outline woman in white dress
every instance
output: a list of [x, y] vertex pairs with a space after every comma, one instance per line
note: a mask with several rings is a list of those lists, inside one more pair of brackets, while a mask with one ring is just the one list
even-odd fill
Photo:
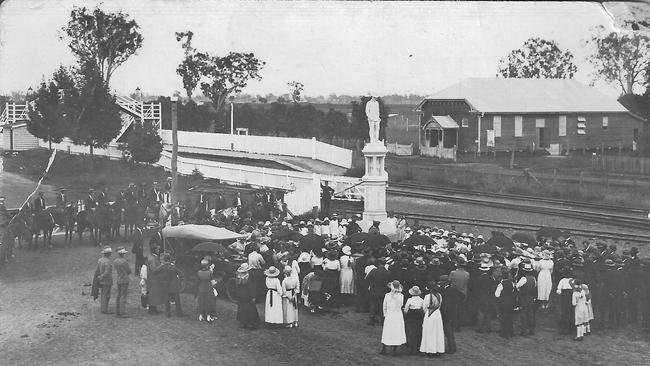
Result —
[[381, 342], [382, 344], [381, 354], [385, 354], [386, 346], [391, 346], [393, 355], [397, 354], [397, 347], [406, 343], [406, 337], [404, 320], [402, 312], [402, 306], [404, 302], [404, 298], [402, 292], [402, 286], [399, 281], [395, 280], [388, 284], [391, 291], [385, 294], [383, 304], [384, 321], [383, 325]]
[[553, 260], [551, 258], [551, 254], [549, 250], [545, 250], [541, 252], [542, 259], [536, 263], [536, 267], [535, 270], [539, 271], [537, 281], [538, 299], [541, 303], [541, 309], [548, 309], [549, 299], [552, 287], [552, 279], [551, 274], [553, 270], [554, 264]]
[[340, 284], [341, 301], [343, 305], [344, 305], [351, 301], [355, 292], [354, 267], [354, 260], [351, 256], [351, 246], [344, 246], [341, 250], [343, 254], [339, 259], [340, 265], [340, 276], [339, 280]]
[[267, 291], [265, 303], [265, 322], [269, 325], [280, 325], [284, 323], [282, 297], [283, 291], [282, 286], [278, 278], [277, 278], [280, 272], [277, 268], [272, 266], [263, 273], [266, 275], [266, 287]]
[[585, 334], [586, 328], [585, 323], [586, 325], [590, 321], [589, 310], [587, 304], [587, 296], [585, 292], [582, 287], [582, 282], [578, 279], [573, 281], [574, 291], [572, 297], [572, 304], [575, 308], [575, 316], [576, 336], [577, 337], [573, 339], [577, 341], [582, 341]]
[[282, 304], [284, 319], [284, 323], [287, 328], [298, 327], [298, 307], [299, 285], [299, 281], [293, 274], [294, 271], [291, 266], [286, 266], [284, 269], [285, 278], [282, 282], [282, 291], [283, 297]]
[[424, 319], [422, 325], [422, 339], [420, 348], [420, 352], [426, 353], [429, 356], [435, 357], [445, 353], [445, 342], [442, 318], [440, 308], [443, 300], [439, 290], [439, 286], [435, 284], [429, 284], [430, 293], [426, 295], [423, 301]]

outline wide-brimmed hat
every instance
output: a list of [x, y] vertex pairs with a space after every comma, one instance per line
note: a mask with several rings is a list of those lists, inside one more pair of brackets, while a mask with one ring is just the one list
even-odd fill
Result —
[[419, 287], [418, 286], [414, 286], [408, 291], [410, 295], [414, 296], [418, 296], [421, 295], [421, 291]]
[[238, 273], [243, 273], [248, 272], [251, 268], [249, 264], [247, 263], [242, 263], [237, 270]]
[[325, 246], [326, 248], [331, 250], [336, 249], [337, 249], [338, 246], [336, 241], [329, 241]]
[[280, 272], [276, 267], [272, 266], [269, 269], [264, 271], [264, 274], [268, 277], [277, 277], [280, 273]]
[[393, 281], [388, 283], [388, 286], [392, 291], [393, 289], [401, 292], [402, 291], [402, 287], [401, 283], [397, 280], [395, 280]]
[[348, 224], [348, 220], [344, 218], [344, 220], [343, 218], [339, 224], [341, 226], [346, 226]]
[[125, 254], [129, 252], [123, 247], [118, 247], [117, 249], [117, 253], [120, 254]]
[[439, 258], [433, 258], [431, 261], [431, 265], [441, 265], [441, 262]]
[[351, 247], [346, 245], [347, 246], [344, 246], [341, 250], [342, 253], [346, 255], [351, 255]]
[[302, 252], [299, 256], [297, 260], [300, 263], [309, 263], [311, 258], [311, 255], [307, 252]]
[[284, 267], [283, 273], [287, 274], [288, 273], [290, 274], [293, 270], [293, 268], [292, 267], [287, 265], [287, 266]]
[[544, 259], [550, 259], [551, 257], [551, 253], [550, 251], [545, 249], [541, 253], [541, 257]]
[[611, 259], [607, 259], [604, 261], [604, 265], [608, 267], [614, 267], [616, 266], [615, 262]]
[[487, 263], [481, 263], [480, 267], [478, 268], [482, 271], [486, 271], [490, 270], [492, 266], [491, 266]]
[[102, 254], [111, 253], [112, 253], [112, 248], [110, 247], [104, 247], [101, 252]]

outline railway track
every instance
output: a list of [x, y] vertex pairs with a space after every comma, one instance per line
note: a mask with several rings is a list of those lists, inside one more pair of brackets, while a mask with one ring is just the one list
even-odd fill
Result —
[[[645, 230], [650, 229], [650, 221], [645, 215], [645, 211], [640, 208], [631, 208], [619, 206], [613, 206], [555, 199], [547, 199], [536, 197], [472, 191], [443, 187], [434, 187], [409, 183], [392, 183], [388, 188], [387, 193], [398, 196], [427, 199], [477, 205], [555, 216], [563, 217], [629, 228]], [[552, 202], [553, 207], [544, 205]]]
[[[443, 223], [467, 225], [486, 227], [497, 229], [505, 229], [530, 233], [536, 232], [541, 226], [533, 224], [470, 218], [464, 218], [441, 215], [419, 214], [404, 212], [395, 212], [395, 214], [403, 216], [410, 220], [417, 220], [418, 222], [433, 223]], [[569, 231], [572, 236], [576, 236], [611, 240], [626, 241], [638, 243], [646, 243], [650, 242], [650, 235], [646, 235], [633, 233], [613, 233], [609, 231], [597, 230], [588, 230], [569, 227], [556, 227], [563, 231]], [[350, 208], [344, 208], [342, 211], [348, 214], [358, 213], [358, 211]]]

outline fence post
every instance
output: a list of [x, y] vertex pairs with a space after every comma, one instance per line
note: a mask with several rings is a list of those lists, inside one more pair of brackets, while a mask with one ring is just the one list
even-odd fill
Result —
[[316, 138], [314, 137], [313, 136], [311, 140], [312, 142], [312, 152], [311, 157], [312, 159], [316, 159]]
[[556, 184], [557, 182], [557, 169], [553, 169], [553, 184]]

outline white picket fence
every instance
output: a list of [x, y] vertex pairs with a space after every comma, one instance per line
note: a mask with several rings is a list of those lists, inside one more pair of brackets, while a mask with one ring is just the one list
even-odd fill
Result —
[[[315, 138], [307, 139], [285, 137], [265, 136], [237, 135], [213, 133], [178, 131], [179, 149], [182, 153], [184, 147], [191, 147], [208, 149], [237, 151], [250, 153], [304, 157], [315, 159], [346, 168], [350, 168], [352, 164], [352, 151], [347, 149], [317, 141]], [[171, 130], [161, 130], [161, 135], [164, 144], [172, 145]]]
[[[61, 143], [52, 143], [52, 148], [73, 154], [82, 155], [90, 155], [90, 147], [83, 145], [76, 145], [69, 138], [64, 138]], [[115, 143], [111, 143], [105, 148], [93, 148], [93, 155], [101, 156], [105, 156], [113, 160], [118, 160], [122, 158], [122, 152]], [[48, 142], [39, 139], [39, 146], [43, 148], [48, 148], [49, 146]]]

